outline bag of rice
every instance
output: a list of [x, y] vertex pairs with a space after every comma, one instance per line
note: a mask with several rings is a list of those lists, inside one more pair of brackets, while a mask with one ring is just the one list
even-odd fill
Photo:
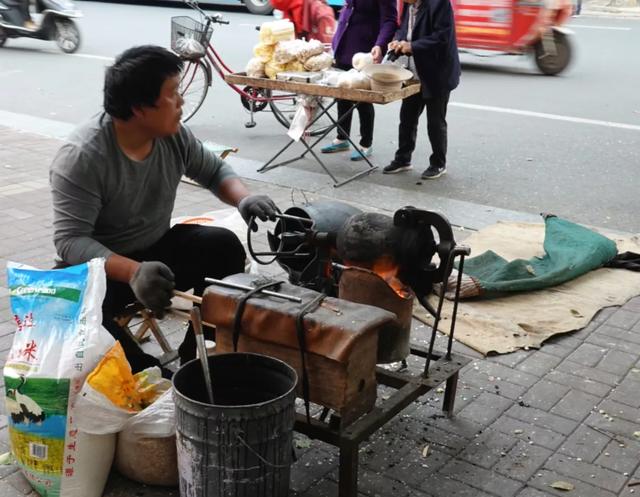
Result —
[[11, 451], [28, 481], [39, 494], [49, 497], [100, 497], [108, 477], [115, 449], [115, 435], [90, 435], [79, 429], [75, 406], [78, 394], [86, 377], [115, 341], [101, 325], [102, 317], [101, 308], [106, 288], [106, 280], [103, 259], [95, 259], [87, 263], [58, 270], [40, 270], [13, 263], [7, 265], [8, 284], [10, 291], [11, 310], [16, 326], [13, 344], [4, 368], [6, 403]]
[[308, 59], [313, 56], [318, 55], [324, 52], [324, 47], [323, 43], [318, 40], [312, 38], [312, 40], [305, 42], [303, 46], [299, 50], [297, 55], [298, 60], [304, 63]]
[[250, 59], [245, 69], [247, 76], [252, 77], [261, 78], [265, 77], [264, 66], [265, 68], [265, 63], [261, 61], [261, 59], [255, 57]]

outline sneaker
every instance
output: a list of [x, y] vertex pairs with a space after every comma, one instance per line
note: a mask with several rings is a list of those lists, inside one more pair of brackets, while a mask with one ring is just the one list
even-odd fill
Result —
[[429, 180], [438, 178], [446, 173], [446, 167], [429, 166], [422, 174], [421, 177], [422, 179]]
[[383, 168], [383, 174], [393, 174], [402, 172], [407, 171], [412, 169], [412, 164], [403, 164], [399, 163], [394, 160], [390, 164]]
[[356, 150], [354, 149], [351, 154], [350, 159], [352, 161], [359, 161], [364, 160], [364, 157], [370, 157], [372, 154], [372, 146], [368, 147], [363, 147], [359, 149], [362, 154], [362, 155]]
[[333, 153], [347, 151], [350, 149], [350, 143], [346, 140], [341, 140], [335, 139], [332, 143], [328, 145], [321, 148], [321, 153]]

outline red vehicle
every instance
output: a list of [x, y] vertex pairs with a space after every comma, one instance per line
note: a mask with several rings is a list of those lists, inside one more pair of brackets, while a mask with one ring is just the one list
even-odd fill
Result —
[[548, 75], [558, 74], [567, 67], [571, 59], [572, 51], [569, 37], [571, 32], [562, 26], [572, 14], [572, 5], [570, 0], [452, 0], [455, 16], [458, 46], [462, 52], [471, 49], [497, 51], [507, 54], [522, 54], [533, 52], [536, 63], [541, 72]]

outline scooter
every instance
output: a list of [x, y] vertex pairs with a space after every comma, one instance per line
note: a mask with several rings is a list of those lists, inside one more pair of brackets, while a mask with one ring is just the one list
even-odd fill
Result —
[[36, 0], [36, 10], [40, 15], [39, 21], [33, 28], [24, 26], [29, 17], [27, 7], [23, 0], [0, 0], [0, 48], [4, 45], [8, 38], [32, 38], [44, 40], [53, 40], [64, 53], [73, 53], [80, 47], [80, 32], [73, 18], [78, 18], [82, 15], [70, 0]]

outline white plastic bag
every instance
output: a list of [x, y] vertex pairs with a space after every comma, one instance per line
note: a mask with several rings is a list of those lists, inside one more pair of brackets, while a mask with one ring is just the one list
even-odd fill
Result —
[[314, 117], [317, 109], [317, 102], [316, 97], [310, 96], [303, 96], [298, 99], [296, 111], [289, 127], [288, 136], [295, 141], [299, 141], [307, 128], [307, 127]]

